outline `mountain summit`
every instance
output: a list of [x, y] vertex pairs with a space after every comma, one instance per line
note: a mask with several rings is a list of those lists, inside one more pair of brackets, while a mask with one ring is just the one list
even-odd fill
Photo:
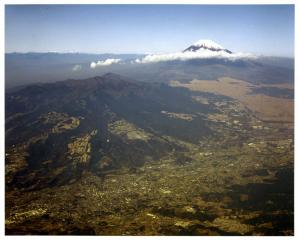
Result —
[[230, 50], [226, 49], [220, 45], [211, 40], [199, 40], [183, 51], [183, 53], [188, 52], [194, 52], [203, 51], [207, 50], [215, 52], [223, 51], [227, 53], [232, 54], [232, 53]]

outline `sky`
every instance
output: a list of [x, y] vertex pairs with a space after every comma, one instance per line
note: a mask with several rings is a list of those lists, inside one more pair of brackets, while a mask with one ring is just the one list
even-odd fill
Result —
[[236, 52], [247, 52], [266, 55], [294, 57], [294, 5], [289, 5], [5, 5], [5, 52], [74, 52], [97, 53], [165, 53], [181, 51], [200, 39], [210, 39], [230, 50]]

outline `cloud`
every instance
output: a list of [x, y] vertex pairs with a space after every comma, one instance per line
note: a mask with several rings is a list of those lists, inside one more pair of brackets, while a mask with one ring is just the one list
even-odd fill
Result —
[[256, 56], [252, 54], [239, 52], [230, 54], [224, 51], [213, 51], [204, 49], [193, 52], [180, 52], [164, 54], [156, 54], [148, 55], [143, 58], [135, 60], [135, 63], [151, 63], [167, 61], [171, 61], [178, 60], [185, 61], [195, 59], [199, 59], [218, 58], [227, 59], [232, 61], [243, 58], [256, 58]]
[[90, 65], [90, 68], [96, 68], [97, 64], [94, 62], [93, 61]]
[[80, 65], [75, 65], [72, 69], [72, 71], [80, 71], [82, 68], [82, 66]]
[[113, 64], [119, 63], [122, 60], [120, 59], [114, 59], [110, 58], [102, 61], [92, 62], [91, 61], [90, 68], [94, 68], [93, 69], [99, 66], [107, 66]]

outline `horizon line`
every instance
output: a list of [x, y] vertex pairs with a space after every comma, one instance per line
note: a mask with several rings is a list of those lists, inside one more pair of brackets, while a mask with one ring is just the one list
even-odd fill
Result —
[[[123, 53], [108, 53], [110, 52], [102, 53], [98, 53], [84, 52], [66, 51], [28, 51], [24, 52], [20, 51], [12, 51], [10, 52], [5, 52], [5, 54], [80, 54], [99, 55], [151, 55], [164, 54], [168, 54], [166, 53], [131, 53], [127, 52]], [[278, 55], [260, 54], [259, 53], [258, 57], [273, 57], [290, 58], [294, 59], [296, 57], [294, 56]]]

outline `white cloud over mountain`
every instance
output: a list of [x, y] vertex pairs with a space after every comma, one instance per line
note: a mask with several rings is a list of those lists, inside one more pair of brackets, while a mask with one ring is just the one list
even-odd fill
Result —
[[204, 49], [200, 49], [200, 50], [193, 52], [180, 52], [164, 54], [158, 54], [148, 55], [143, 58], [134, 60], [137, 63], [150, 63], [166, 61], [170, 61], [179, 60], [183, 61], [195, 59], [219, 58], [227, 59], [233, 61], [242, 58], [255, 58], [256, 56], [252, 54], [239, 52], [230, 54], [226, 52], [222, 51], [212, 51]]
[[236, 52], [234, 53], [225, 48], [218, 44], [210, 40], [199, 40], [183, 51], [179, 52], [164, 54], [154, 54], [148, 55], [140, 59], [135, 60], [136, 63], [153, 63], [157, 62], [170, 61], [179, 60], [184, 61], [194, 59], [222, 58], [227, 59], [233, 61], [237, 59], [244, 58], [255, 58], [256, 56], [252, 54], [248, 53]]
[[90, 68], [95, 68], [101, 66], [106, 66], [118, 63], [122, 60], [120, 59], [116, 59], [111, 58], [101, 61], [93, 62], [90, 64]]
[[[233, 52], [223, 47], [217, 43], [211, 40], [199, 40], [193, 44], [183, 51], [179, 52], [170, 53], [162, 54], [149, 54], [141, 58], [136, 59], [129, 62], [133, 64], [136, 63], [153, 63], [160, 62], [173, 61], [177, 60], [184, 61], [195, 59], [204, 59], [215, 58], [224, 59], [232, 61], [244, 58], [255, 58], [259, 57], [250, 53], [237, 52]], [[119, 63], [123, 60], [115, 58], [109, 58], [104, 60], [95, 62], [91, 62], [90, 68], [94, 69], [101, 66], [107, 66]]]

